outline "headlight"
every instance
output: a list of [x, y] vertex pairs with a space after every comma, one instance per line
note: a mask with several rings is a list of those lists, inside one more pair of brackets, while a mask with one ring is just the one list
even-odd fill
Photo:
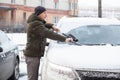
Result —
[[42, 71], [42, 75], [44, 72], [44, 78], [41, 80], [82, 80], [80, 79], [79, 79], [75, 73], [75, 71], [74, 71], [70, 68], [65, 67], [54, 64], [50, 62], [47, 62], [46, 67], [46, 68], [43, 73]]

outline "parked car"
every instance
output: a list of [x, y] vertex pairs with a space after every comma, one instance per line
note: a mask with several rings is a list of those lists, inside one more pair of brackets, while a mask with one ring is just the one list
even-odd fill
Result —
[[0, 80], [18, 80], [19, 76], [19, 61], [18, 50], [17, 45], [10, 40], [6, 34], [6, 33], [0, 30]]
[[50, 43], [46, 52], [43, 58], [43, 62], [41, 72], [42, 76], [42, 80], [119, 80], [120, 78], [120, 21], [116, 19], [102, 18], [84, 18], [80, 17], [74, 18], [70, 18], [64, 17], [59, 21], [57, 26], [60, 28], [61, 32], [60, 34], [62, 34], [66, 36], [67, 37], [71, 37], [75, 40], [74, 41], [73, 43], [68, 43], [57, 41], [50, 41]]

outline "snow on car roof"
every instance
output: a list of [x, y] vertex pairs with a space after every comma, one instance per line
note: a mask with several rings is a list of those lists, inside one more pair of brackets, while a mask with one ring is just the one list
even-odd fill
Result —
[[15, 43], [19, 45], [21, 45], [26, 44], [27, 40], [27, 34], [25, 33], [7, 33], [7, 36]]
[[[114, 18], [104, 18], [90, 17], [64, 17], [62, 18], [61, 18], [59, 22], [61, 23], [62, 22], [78, 22], [82, 24], [120, 24], [120, 21], [118, 19]], [[86, 22], [88, 23], [83, 23]]]
[[66, 17], [62, 17], [64, 18], [61, 18], [57, 25], [60, 29], [62, 32], [66, 32], [74, 28], [76, 28], [80, 26], [87, 25], [112, 25], [117, 24], [115, 25], [120, 25], [120, 21], [114, 18], [100, 18], [86, 17], [74, 17], [70, 18]]

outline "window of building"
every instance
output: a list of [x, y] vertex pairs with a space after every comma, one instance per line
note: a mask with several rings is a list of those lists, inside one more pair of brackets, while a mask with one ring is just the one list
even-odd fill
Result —
[[58, 9], [59, 7], [59, 0], [54, 0], [54, 6], [53, 4], [54, 9]]
[[41, 4], [41, 6], [45, 6], [45, 0], [40, 0]]
[[11, 12], [11, 21], [13, 21], [14, 13], [13, 15], [14, 11], [12, 9]]
[[24, 12], [23, 15], [23, 20], [26, 21], [26, 12]]
[[11, 3], [15, 3], [15, 0], [11, 0]]
[[24, 5], [26, 5], [26, 0], [24, 0]]
[[69, 10], [74, 10], [75, 8], [74, 9], [75, 5], [75, 4], [71, 2], [69, 4]]
[[69, 10], [72, 10], [72, 5], [70, 1], [69, 6]]
[[75, 4], [73, 2], [72, 4], [72, 10], [76, 9], [75, 8]]
[[59, 19], [58, 17], [54, 17], [53, 19], [53, 23], [56, 23], [54, 24], [58, 23]]
[[54, 2], [54, 8], [57, 9], [58, 9], [58, 2]]
[[77, 9], [77, 3], [74, 3], [70, 2], [69, 5], [69, 10], [72, 10]]
[[77, 9], [77, 5], [78, 6], [76, 2], [75, 4], [75, 9]]

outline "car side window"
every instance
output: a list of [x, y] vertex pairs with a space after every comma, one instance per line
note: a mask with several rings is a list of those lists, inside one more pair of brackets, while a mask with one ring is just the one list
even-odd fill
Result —
[[0, 43], [5, 43], [3, 42], [9, 41], [9, 39], [6, 34], [2, 31], [0, 31]]

